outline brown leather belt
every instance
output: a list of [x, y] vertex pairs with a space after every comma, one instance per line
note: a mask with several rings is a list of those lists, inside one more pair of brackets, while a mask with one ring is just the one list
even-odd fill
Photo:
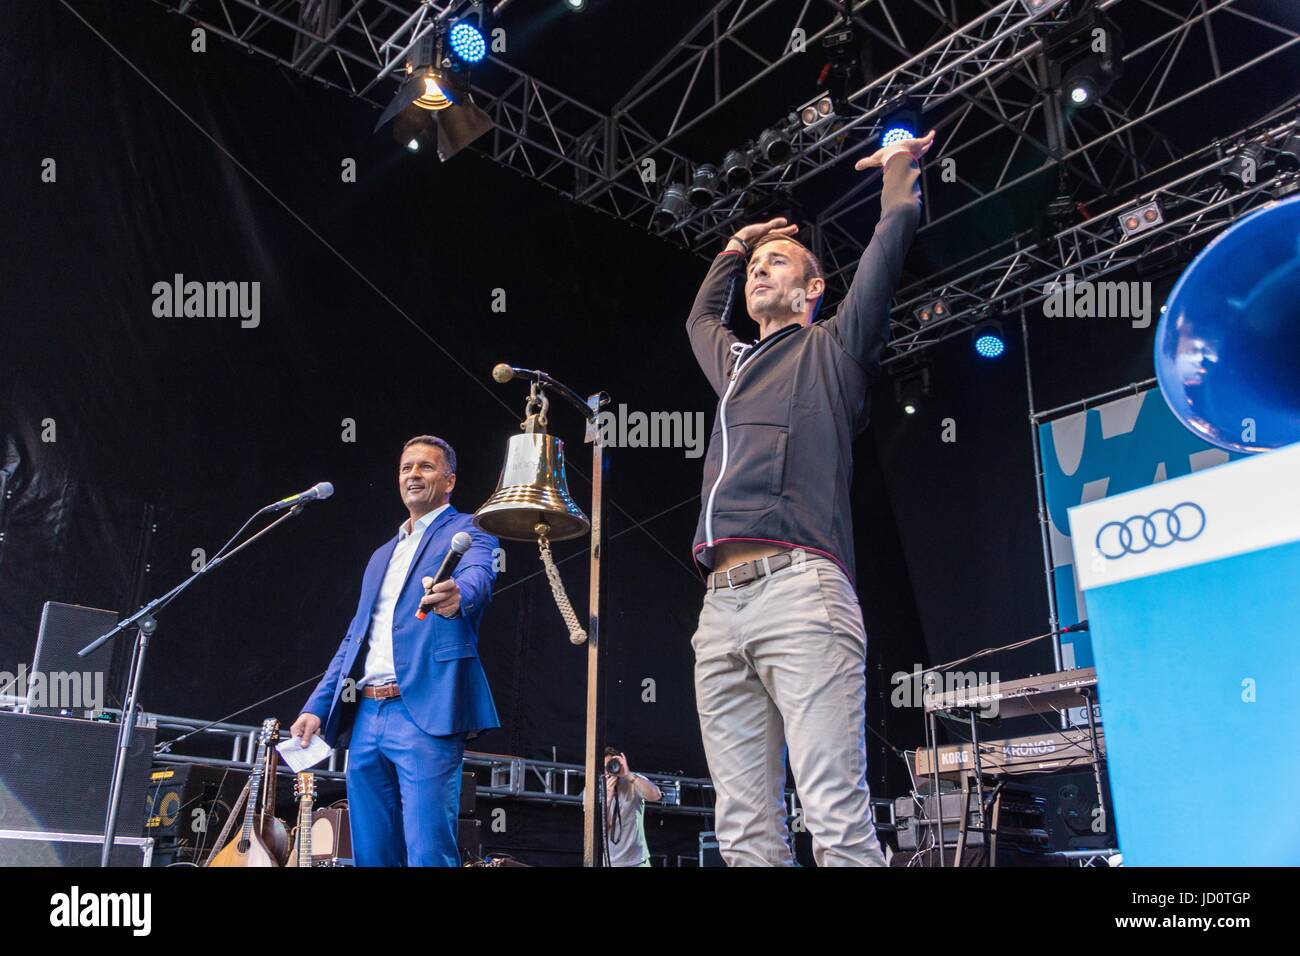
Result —
[[380, 685], [367, 685], [361, 688], [361, 692], [364, 697], [375, 699], [388, 699], [400, 696], [400, 691], [397, 683], [392, 682]]
[[794, 561], [792, 549], [780, 553], [734, 566], [724, 571], [716, 572], [708, 576], [707, 581], [710, 591], [721, 587], [736, 588], [752, 583], [766, 575], [791, 566]]

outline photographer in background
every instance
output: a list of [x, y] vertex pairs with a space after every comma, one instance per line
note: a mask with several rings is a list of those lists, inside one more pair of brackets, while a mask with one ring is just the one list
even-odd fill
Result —
[[650, 866], [649, 851], [644, 828], [645, 802], [659, 802], [663, 795], [654, 783], [641, 775], [631, 771], [626, 756], [612, 747], [605, 747], [604, 796], [604, 816], [607, 862], [609, 867], [625, 867]]

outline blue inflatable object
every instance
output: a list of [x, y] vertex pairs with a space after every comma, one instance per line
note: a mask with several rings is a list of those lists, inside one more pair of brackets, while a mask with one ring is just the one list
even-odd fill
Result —
[[1258, 452], [1300, 442], [1300, 199], [1300, 195], [1256, 209], [1213, 240], [1187, 267], [1172, 290], [1157, 326], [1154, 360], [1159, 389], [1176, 417], [1197, 436], [1222, 448], [1240, 452]]

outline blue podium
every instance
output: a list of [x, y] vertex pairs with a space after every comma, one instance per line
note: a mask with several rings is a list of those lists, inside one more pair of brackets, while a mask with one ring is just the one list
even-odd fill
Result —
[[1069, 513], [1076, 569], [1090, 624], [1108, 752], [1107, 762], [1119, 844], [1127, 866], [1257, 866], [1300, 865], [1300, 675], [1300, 443], [1075, 507]]

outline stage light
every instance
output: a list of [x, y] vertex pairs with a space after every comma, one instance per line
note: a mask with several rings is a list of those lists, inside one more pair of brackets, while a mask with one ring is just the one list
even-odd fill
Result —
[[448, 108], [455, 102], [452, 98], [451, 85], [440, 70], [431, 70], [418, 77], [418, 81], [422, 84], [422, 91], [412, 104], [422, 109], [434, 111]]
[[1058, 5], [1063, 0], [1021, 0], [1022, 5], [1028, 14], [1034, 15], [1049, 11]]
[[775, 165], [783, 164], [789, 160], [793, 152], [789, 137], [782, 129], [770, 129], [763, 132], [758, 139], [758, 148], [766, 161]]
[[800, 120], [805, 127], [811, 127], [836, 114], [832, 97], [825, 95], [802, 107], [799, 113]]
[[571, 12], [581, 12], [585, 7], [585, 0], [564, 0], [565, 7]]
[[729, 192], [745, 188], [752, 181], [752, 156], [748, 150], [740, 149], [732, 149], [725, 154], [721, 168], [721, 179], [724, 189]]
[[997, 358], [1003, 355], [1006, 349], [1006, 344], [1001, 324], [995, 320], [989, 320], [976, 326], [972, 334], [972, 340], [976, 353], [983, 358], [990, 359]]
[[718, 179], [718, 172], [717, 167], [711, 164], [703, 164], [697, 168], [693, 176], [689, 193], [689, 197], [692, 205], [698, 208], [709, 206], [717, 197]]
[[1295, 171], [1300, 170], [1300, 130], [1290, 134], [1277, 148], [1277, 158], [1279, 166], [1288, 171]]
[[[1085, 11], [1049, 35], [1044, 45], [1044, 53], [1048, 61], [1050, 85], [1062, 99], [1075, 108], [1084, 108], [1093, 105], [1107, 94], [1122, 72], [1122, 37], [1117, 28], [1094, 7], [1088, 6]], [[1100, 38], [1102, 50], [1096, 49]]]
[[1225, 184], [1236, 190], [1240, 190], [1253, 185], [1262, 178], [1262, 171], [1267, 162], [1262, 144], [1257, 143], [1249, 143], [1238, 148], [1232, 155], [1230, 160], [1220, 171], [1219, 175]]
[[659, 232], [664, 232], [679, 224], [688, 210], [688, 199], [686, 187], [680, 183], [672, 183], [665, 188], [659, 203], [652, 217], [652, 227]]
[[943, 297], [939, 297], [916, 308], [913, 312], [915, 318], [923, 325], [946, 318], [950, 313], [948, 305]]
[[910, 416], [916, 414], [924, 399], [930, 394], [928, 366], [922, 366], [909, 372], [900, 374], [893, 379], [895, 398], [903, 413]]
[[1144, 232], [1164, 222], [1162, 210], [1158, 201], [1154, 200], [1120, 215], [1119, 222], [1123, 235], [1127, 238]]
[[458, 21], [452, 24], [448, 34], [449, 44], [453, 53], [465, 63], [474, 64], [483, 60], [486, 55], [487, 49], [485, 40], [481, 32], [471, 24], [465, 21]]
[[412, 152], [419, 151], [426, 139], [436, 139], [436, 150], [440, 160], [445, 161], [491, 129], [492, 121], [484, 111], [474, 104], [470, 92], [468, 64], [446, 54], [452, 43], [448, 31], [431, 31], [419, 40], [412, 48], [398, 92], [378, 120], [375, 130], [392, 120], [394, 140]]
[[912, 139], [916, 137], [915, 130], [904, 126], [895, 126], [886, 130], [881, 139], [881, 147], [887, 147], [908, 139]]
[[887, 147], [908, 139], [916, 138], [918, 131], [923, 128], [921, 112], [912, 99], [904, 95], [897, 98], [891, 106], [885, 111], [881, 128], [882, 132], [879, 143], [880, 147]]

